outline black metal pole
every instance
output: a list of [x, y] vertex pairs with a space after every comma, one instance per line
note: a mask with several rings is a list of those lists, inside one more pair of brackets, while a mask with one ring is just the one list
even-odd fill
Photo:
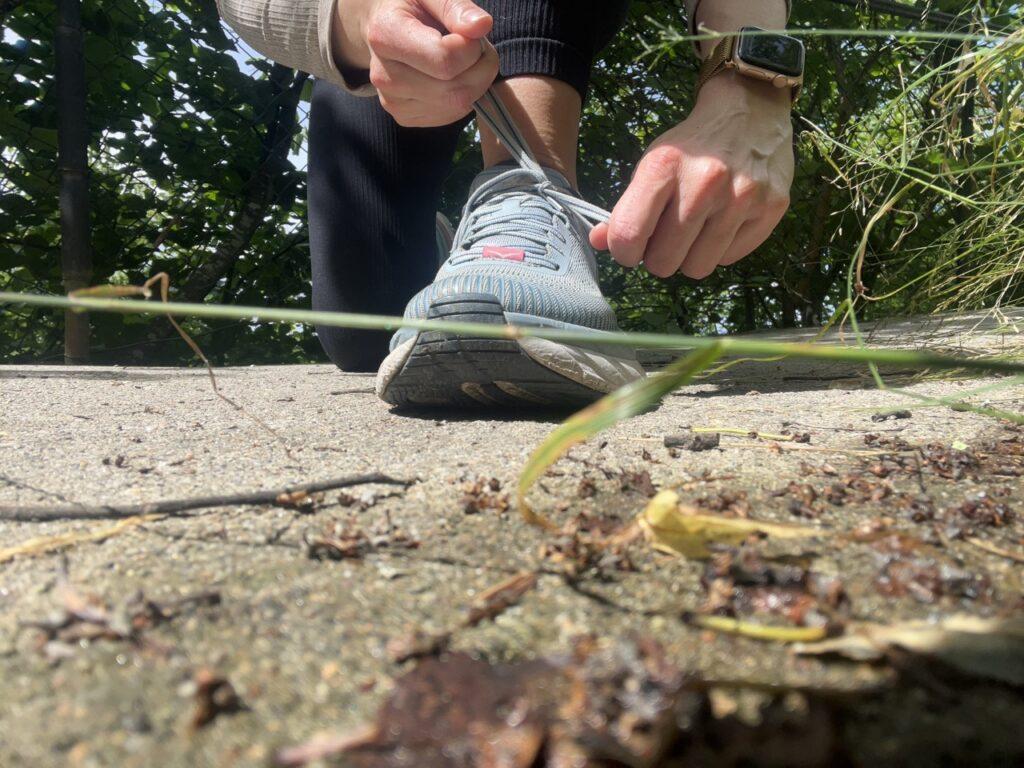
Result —
[[[70, 291], [87, 286], [91, 278], [92, 266], [91, 259], [88, 182], [88, 128], [86, 118], [86, 90], [80, 0], [57, 0], [57, 21], [55, 33], [56, 83], [58, 123], [58, 166], [60, 173], [59, 206], [60, 210], [62, 278], [65, 290]], [[67, 310], [65, 314], [65, 364], [85, 363], [89, 358], [90, 330], [88, 314]]]

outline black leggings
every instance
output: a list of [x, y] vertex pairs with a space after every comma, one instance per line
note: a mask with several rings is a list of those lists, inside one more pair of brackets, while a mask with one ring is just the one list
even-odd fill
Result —
[[[355, 97], [326, 82], [318, 81], [313, 90], [309, 136], [308, 194], [313, 306], [319, 310], [401, 315], [409, 299], [432, 280], [438, 266], [435, 244], [435, 213], [460, 135], [470, 118], [448, 126], [427, 129], [399, 127], [374, 98]], [[499, 53], [501, 76], [544, 75], [566, 82], [585, 95], [594, 56], [610, 41], [622, 23], [629, 0], [477, 0], [496, 20], [491, 39]], [[320, 327], [317, 334], [331, 360], [344, 370], [374, 370], [386, 354], [389, 333]]]

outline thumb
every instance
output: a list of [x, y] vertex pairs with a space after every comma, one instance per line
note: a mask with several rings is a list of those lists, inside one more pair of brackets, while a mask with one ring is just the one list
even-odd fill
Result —
[[589, 240], [592, 246], [599, 251], [604, 251], [608, 250], [608, 233], [609, 227], [607, 222], [602, 222], [594, 227], [591, 231]]
[[472, 39], [484, 38], [491, 30], [493, 26], [493, 19], [488, 13], [469, 0], [421, 0], [421, 5], [450, 32]]

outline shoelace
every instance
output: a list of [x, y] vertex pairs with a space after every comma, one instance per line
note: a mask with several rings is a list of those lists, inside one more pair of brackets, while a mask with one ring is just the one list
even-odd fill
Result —
[[[484, 121], [510, 153], [522, 172], [532, 177], [536, 191], [569, 217], [579, 219], [588, 227], [607, 221], [611, 217], [609, 212], [559, 188], [551, 181], [527, 144], [520, 130], [500, 99], [492, 90], [487, 91], [474, 105], [479, 118]], [[518, 232], [543, 247], [545, 232], [534, 232], [529, 228]], [[486, 231], [482, 228], [472, 234], [476, 237]], [[484, 184], [475, 193], [481, 193], [489, 184]]]
[[[533, 193], [533, 183], [527, 188], [513, 186], [508, 189], [493, 189], [508, 184], [510, 175], [527, 173], [518, 168], [510, 171], [484, 183], [475, 191], [467, 203], [467, 209], [471, 212], [457, 239], [464, 254], [452, 257], [451, 264], [456, 265], [475, 260], [477, 256], [468, 252], [476, 243], [507, 235], [510, 225], [514, 228], [517, 244], [523, 245], [524, 253], [529, 255], [531, 264], [554, 270], [558, 270], [558, 263], [547, 255], [547, 249], [552, 237], [559, 237], [558, 230], [552, 228], [550, 204]], [[503, 213], [508, 196], [519, 196], [523, 198], [516, 214]], [[528, 178], [532, 182], [534, 177], [529, 173]]]

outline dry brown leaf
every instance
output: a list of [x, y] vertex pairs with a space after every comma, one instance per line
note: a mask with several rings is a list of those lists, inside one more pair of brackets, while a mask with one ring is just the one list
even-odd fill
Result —
[[638, 517], [638, 521], [648, 540], [657, 550], [690, 558], [708, 558], [711, 554], [708, 544], [738, 545], [752, 535], [786, 539], [807, 538], [824, 535], [825, 531], [811, 527], [765, 522], [746, 518], [727, 518], [698, 513], [694, 508], [680, 506], [678, 495], [672, 491], [664, 491], [655, 496]]
[[891, 650], [900, 649], [936, 659], [962, 672], [1015, 685], [1024, 685], [1024, 618], [982, 618], [966, 615], [952, 615], [938, 622], [917, 621], [891, 625], [865, 623], [848, 627], [846, 634], [838, 638], [795, 646], [794, 650], [800, 654], [835, 654], [859, 661], [875, 661], [884, 658]]

